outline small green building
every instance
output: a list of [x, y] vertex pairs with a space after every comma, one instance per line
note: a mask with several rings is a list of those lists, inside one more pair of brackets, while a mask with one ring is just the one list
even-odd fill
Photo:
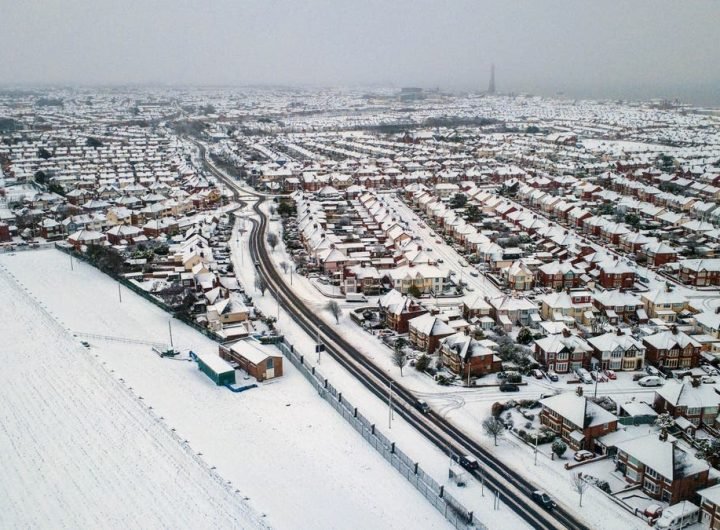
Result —
[[236, 383], [235, 374], [235, 369], [227, 362], [216, 355], [212, 354], [196, 354], [199, 369], [218, 385], [228, 385]]

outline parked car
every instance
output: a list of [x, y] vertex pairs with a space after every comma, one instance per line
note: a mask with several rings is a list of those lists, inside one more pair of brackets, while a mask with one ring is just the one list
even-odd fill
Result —
[[656, 519], [662, 515], [663, 509], [661, 505], [652, 503], [648, 505], [643, 511], [643, 515], [649, 519]]
[[719, 375], [717, 370], [713, 367], [711, 365], [705, 364], [700, 366], [701, 369], [706, 372], [706, 374], [715, 376]]
[[605, 374], [608, 379], [611, 380], [616, 380], [617, 376], [615, 372], [612, 370], [605, 370]]
[[647, 376], [642, 378], [638, 381], [639, 385], [645, 387], [657, 387], [663, 385], [663, 379], [658, 376]]
[[548, 372], [547, 375], [548, 379], [553, 382], [555, 382], [559, 381], [559, 379], [558, 375], [554, 372]]
[[645, 369], [648, 374], [652, 376], [660, 376], [661, 372], [656, 368], [651, 365], [646, 365]]
[[516, 392], [520, 390], [518, 385], [510, 383], [502, 383], [499, 387], [500, 391], [505, 392]]
[[595, 455], [591, 452], [587, 450], [580, 450], [575, 453], [574, 456], [575, 461], [581, 462], [587, 460], [592, 459]]
[[591, 377], [598, 382], [607, 382], [607, 378], [603, 372], [601, 371], [592, 371], [591, 373]]
[[539, 504], [545, 508], [545, 509], [550, 510], [556, 507], [556, 504], [545, 491], [537, 490], [532, 492], [532, 499]]
[[576, 368], [575, 373], [579, 380], [583, 383], [588, 384], [592, 384], [593, 380], [590, 374], [586, 369], [582, 368]]
[[532, 370], [532, 375], [537, 379], [541, 379], [543, 378], [543, 374], [539, 369], [536, 369]]
[[471, 471], [479, 468], [479, 464], [475, 458], [469, 455], [459, 455], [453, 454], [451, 459], [458, 463], [463, 467]]
[[716, 382], [716, 380], [714, 377], [707, 375], [701, 377], [701, 382], [704, 384], [712, 384]]

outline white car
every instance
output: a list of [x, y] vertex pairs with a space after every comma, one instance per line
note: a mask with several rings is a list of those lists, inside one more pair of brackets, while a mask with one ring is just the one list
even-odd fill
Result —
[[648, 376], [641, 378], [638, 382], [639, 385], [645, 387], [652, 387], [663, 386], [663, 381], [661, 377], [655, 376]]

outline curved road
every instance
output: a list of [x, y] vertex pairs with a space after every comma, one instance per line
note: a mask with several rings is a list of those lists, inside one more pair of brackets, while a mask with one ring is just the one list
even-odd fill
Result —
[[[484, 479], [486, 485], [493, 492], [499, 492], [501, 500], [534, 528], [545, 529], [560, 529], [565, 528], [583, 530], [589, 528], [560, 506], [550, 513], [531, 500], [531, 493], [538, 488], [518, 473], [504, 464], [493, 454], [435, 412], [423, 414], [414, 408], [415, 398], [412, 393], [381, 370], [317, 316], [289, 287], [275, 268], [264, 244], [264, 236], [267, 226], [267, 217], [259, 207], [266, 197], [254, 191], [258, 199], [253, 208], [259, 219], [249, 219], [253, 224], [250, 240], [250, 251], [257, 270], [299, 326], [311, 336], [319, 336], [329, 354], [360, 381], [365, 387], [382, 400], [386, 398], [387, 390], [392, 381], [398, 398], [396, 410], [405, 420], [446, 454], [470, 454], [476, 457], [482, 468], [472, 473], [479, 479]], [[248, 191], [239, 186], [206, 160], [204, 148], [200, 149], [209, 170], [219, 179], [229, 186], [236, 198]]]

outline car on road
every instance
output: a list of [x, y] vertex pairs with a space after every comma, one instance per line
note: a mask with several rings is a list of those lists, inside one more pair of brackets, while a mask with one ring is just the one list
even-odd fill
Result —
[[477, 271], [473, 270], [474, 271], [470, 271], [470, 275], [474, 277], [478, 277], [479, 275], [479, 273]]
[[440, 264], [444, 263], [444, 260], [442, 258], [438, 258], [437, 261], [437, 263], [441, 263]]
[[432, 247], [426, 247], [426, 249], [424, 249], [428, 252], [432, 252], [433, 251]]
[[468, 265], [467, 261], [466, 261], [463, 259], [462, 259], [458, 262], [461, 267], [467, 267]]
[[654, 387], [663, 386], [663, 381], [661, 377], [655, 376], [648, 376], [641, 378], [638, 382], [639, 385], [645, 387]]
[[594, 457], [595, 455], [591, 452], [587, 450], [579, 450], [581, 451], [577, 451], [574, 455], [574, 460], [578, 462], [582, 462], [586, 460], [588, 460]]
[[605, 370], [605, 374], [608, 379], [611, 380], [616, 380], [617, 376], [615, 372], [612, 370]]
[[466, 469], [471, 471], [479, 469], [479, 464], [475, 458], [470, 455], [462, 455], [452, 454], [452, 460], [458, 463]]
[[435, 239], [435, 243], [440, 244], [442, 243], [442, 240], [438, 238], [439, 239]]
[[548, 510], [554, 509], [557, 505], [550, 497], [546, 492], [539, 490], [535, 490], [532, 494], [532, 499], [543, 507]]
[[518, 385], [511, 383], [502, 383], [499, 387], [500, 391], [505, 392], [516, 392], [520, 390]]
[[419, 411], [425, 414], [429, 413], [431, 410], [429, 405], [423, 400], [417, 400], [415, 403], [415, 408]]

